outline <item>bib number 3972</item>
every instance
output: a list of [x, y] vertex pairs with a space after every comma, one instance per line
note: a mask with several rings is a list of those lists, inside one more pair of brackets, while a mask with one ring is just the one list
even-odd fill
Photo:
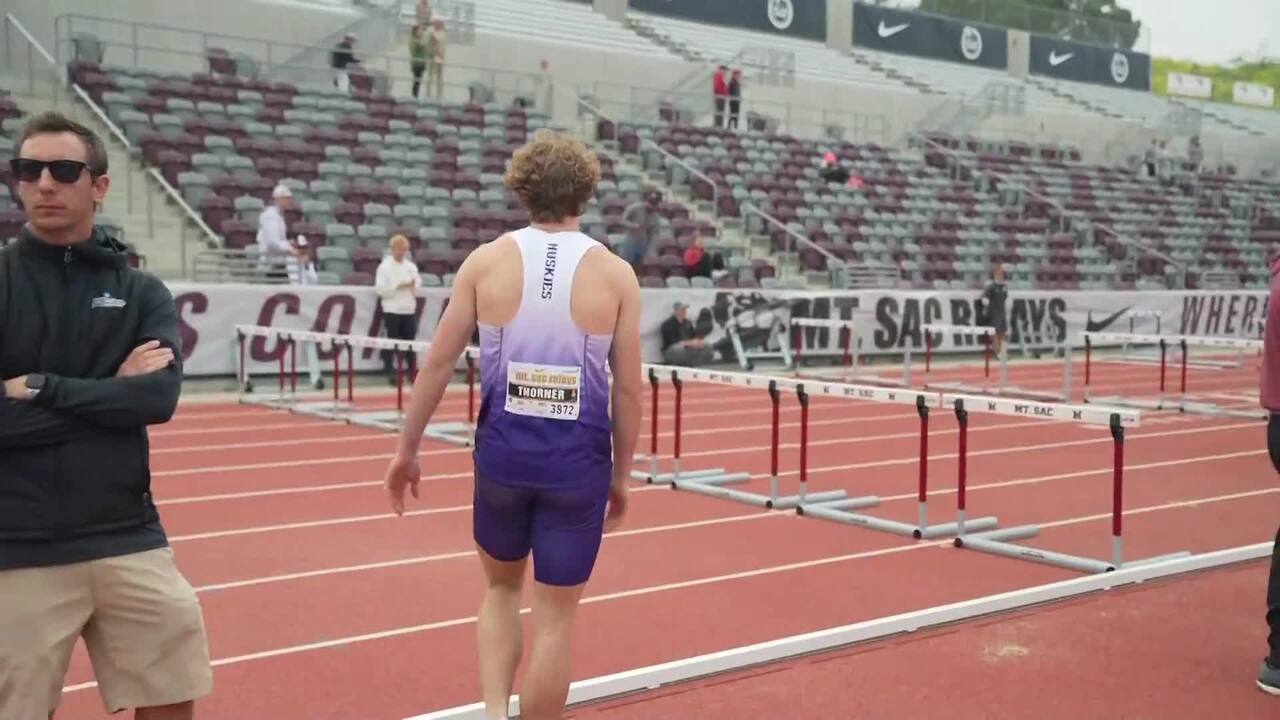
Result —
[[581, 367], [541, 365], [526, 363], [508, 362], [506, 411], [513, 414], [561, 420], [575, 420], [579, 417], [581, 379]]

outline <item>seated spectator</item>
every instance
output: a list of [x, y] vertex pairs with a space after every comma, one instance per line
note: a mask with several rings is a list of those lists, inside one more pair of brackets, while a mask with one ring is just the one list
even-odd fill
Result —
[[836, 156], [833, 152], [827, 152], [824, 157], [821, 163], [819, 172], [821, 176], [826, 182], [844, 184], [848, 182], [850, 178], [850, 174], [848, 170], [840, 165]]
[[662, 350], [665, 363], [670, 365], [687, 366], [696, 366], [708, 364], [714, 360], [715, 354], [713, 349], [707, 346], [702, 337], [698, 335], [692, 323], [687, 317], [688, 306], [681, 302], [675, 302], [672, 315], [661, 325]]
[[706, 251], [704, 245], [704, 241], [700, 233], [694, 235], [693, 244], [685, 250], [683, 259], [686, 270], [689, 277], [701, 276], [710, 278], [717, 277], [724, 274], [724, 260], [720, 254]]

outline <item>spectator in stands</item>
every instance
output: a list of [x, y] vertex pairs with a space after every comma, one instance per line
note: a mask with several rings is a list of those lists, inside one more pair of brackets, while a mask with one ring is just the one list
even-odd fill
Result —
[[705, 340], [697, 332], [693, 324], [687, 317], [688, 306], [681, 302], [676, 302], [673, 307], [673, 314], [664, 321], [660, 329], [664, 362], [670, 365], [695, 367], [708, 364], [714, 360], [714, 350], [706, 345]]
[[[290, 283], [299, 286], [317, 285], [319, 282], [313, 250], [305, 236], [299, 235], [296, 242], [296, 253], [288, 262]], [[321, 373], [316, 343], [310, 342], [300, 342], [299, 346], [303, 349], [307, 360], [311, 384], [314, 390], [320, 390], [324, 388], [324, 382]]]
[[692, 244], [686, 250], [683, 257], [685, 268], [689, 277], [717, 277], [723, 274], [724, 262], [720, 254], [706, 251], [702, 234], [698, 233], [694, 235]]
[[[380, 298], [386, 336], [391, 339], [415, 340], [417, 332], [415, 321], [417, 302], [416, 292], [421, 286], [421, 278], [418, 268], [409, 256], [409, 242], [406, 236], [398, 234], [390, 239], [390, 252], [383, 259], [376, 271], [375, 288]], [[400, 367], [408, 371], [410, 377], [416, 376], [417, 362], [416, 352], [408, 351], [406, 357], [400, 351], [387, 351], [383, 353], [384, 368], [388, 375], [389, 384], [395, 385], [397, 381], [395, 358], [405, 357]]]
[[351, 85], [350, 78], [347, 67], [359, 63], [354, 54], [355, 36], [348, 33], [337, 44], [331, 54], [331, 66], [335, 73], [334, 83], [343, 93], [349, 93]]
[[433, 22], [431, 30], [427, 32], [426, 49], [428, 63], [427, 80], [427, 96], [431, 96], [430, 88], [433, 81], [437, 84], [435, 98], [443, 99], [443, 73], [448, 39], [443, 19], [437, 18]]
[[1157, 168], [1156, 164], [1159, 144], [1157, 138], [1152, 138], [1151, 143], [1144, 155], [1144, 162], [1148, 177], [1152, 178], [1156, 177]]
[[823, 159], [820, 164], [819, 171], [820, 176], [828, 183], [847, 184], [850, 179], [850, 174], [847, 169], [841, 166], [835, 153], [830, 151], [825, 154]]
[[1004, 348], [1004, 341], [1007, 335], [1007, 325], [1006, 304], [1008, 292], [1005, 282], [1005, 274], [1002, 264], [996, 263], [993, 272], [993, 279], [983, 292], [985, 318], [978, 318], [983, 321], [978, 323], [993, 327], [996, 333], [991, 350], [994, 355], [1000, 356]]
[[725, 123], [725, 118], [724, 118], [728, 93], [728, 86], [726, 76], [727, 68], [722, 65], [717, 67], [713, 75], [713, 91], [715, 111], [714, 120], [715, 128], [723, 127]]
[[629, 206], [624, 212], [622, 218], [625, 228], [625, 234], [620, 255], [637, 270], [649, 251], [657, 234], [666, 222], [660, 212], [662, 193], [652, 186], [646, 186], [644, 193], [644, 199]]
[[[1262, 366], [1260, 373], [1260, 404], [1268, 413], [1267, 445], [1273, 468], [1280, 474], [1280, 254], [1273, 254], [1270, 260], [1270, 295], [1264, 329]], [[1280, 695], [1280, 530], [1278, 530], [1272, 556], [1266, 599], [1267, 610], [1265, 619], [1269, 629], [1269, 654], [1261, 665], [1257, 682], [1259, 688], [1272, 695]]]
[[[416, 25], [412, 28], [409, 44], [411, 72], [413, 77], [411, 93], [413, 97], [418, 98], [422, 77], [426, 67], [427, 57], [427, 44], [424, 36], [424, 25]], [[428, 95], [431, 93], [428, 87]]]
[[282, 282], [288, 279], [287, 266], [291, 258], [298, 256], [298, 249], [287, 239], [287, 228], [284, 212], [293, 207], [293, 197], [290, 188], [284, 185], [277, 185], [272, 194], [274, 202], [260, 213], [256, 241], [259, 254], [259, 268], [269, 280]]
[[734, 69], [728, 84], [729, 106], [728, 127], [738, 129], [741, 100], [741, 69]]
[[1199, 173], [1203, 162], [1204, 154], [1203, 148], [1198, 134], [1190, 137], [1188, 149], [1188, 160], [1191, 172], [1195, 173]]

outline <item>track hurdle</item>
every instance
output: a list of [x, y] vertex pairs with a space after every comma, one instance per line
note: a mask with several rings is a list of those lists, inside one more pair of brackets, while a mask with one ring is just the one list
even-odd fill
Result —
[[[1154, 321], [1154, 335], [1162, 335], [1162, 325], [1164, 313], [1158, 310], [1130, 309], [1122, 316], [1128, 319], [1128, 334], [1133, 335], [1140, 333], [1139, 323], [1144, 320]], [[1130, 343], [1124, 342], [1121, 346], [1119, 357], [1123, 360], [1138, 363], [1158, 363], [1160, 359], [1158, 354], [1152, 351], [1140, 351], [1130, 347]]]
[[[911, 383], [911, 356], [909, 348], [904, 353], [902, 381], [891, 380], [861, 371], [860, 356], [861, 339], [857, 335], [858, 324], [854, 320], [792, 317], [790, 321], [793, 344], [793, 369], [796, 377], [807, 377], [799, 369], [806, 357], [838, 357], [843, 370], [838, 377], [828, 378], [850, 383], [871, 384], [900, 387], [909, 387]], [[839, 332], [838, 354], [805, 352], [804, 347], [804, 327]]]
[[[723, 482], [708, 483], [698, 480], [677, 480], [672, 487], [773, 509], [795, 509], [797, 514], [915, 538], [936, 538], [954, 535], [958, 528], [955, 523], [928, 525], [928, 409], [936, 406], [942, 396], [937, 392], [763, 376], [750, 374], [663, 367], [660, 372], [672, 371], [673, 378], [739, 387], [768, 389], [774, 410], [769, 495], [723, 487]], [[880, 505], [880, 498], [872, 496], [852, 498], [843, 490], [814, 493], [808, 491], [809, 401], [817, 395], [891, 404], [907, 404], [916, 407], [920, 418], [919, 524], [902, 523], [852, 511]], [[779, 448], [777, 410], [781, 391], [794, 392], [801, 406], [798, 494], [786, 496], [779, 495], [778, 468]], [[971, 528], [984, 529], [995, 527], [996, 518], [979, 518], [969, 521]]]
[[925, 334], [926, 354], [926, 379], [931, 371], [931, 360], [933, 352], [932, 333], [949, 333], [955, 335], [981, 338], [984, 349], [984, 377], [980, 386], [961, 382], [925, 382], [924, 388], [944, 392], [975, 393], [1024, 398], [1032, 400], [1050, 402], [1069, 402], [1071, 395], [1072, 373], [1072, 351], [1070, 345], [1063, 345], [1063, 380], [1061, 392], [1041, 391], [1026, 389], [1008, 384], [1008, 346], [996, 357], [998, 377], [994, 387], [991, 382], [992, 341], [995, 337], [995, 328], [990, 326], [949, 325], [927, 323], [920, 327]]
[[[406, 369], [401, 354], [396, 354], [397, 386], [395, 410], [362, 410], [355, 404], [355, 349], [412, 350], [421, 354], [429, 350], [429, 343], [389, 339], [380, 337], [339, 335], [260, 326], [238, 325], [236, 331], [240, 362], [238, 382], [240, 389], [240, 402], [284, 409], [297, 413], [344, 421], [350, 424], [395, 432], [400, 430], [404, 413]], [[300, 342], [314, 342], [333, 349], [333, 401], [301, 401], [297, 396], [296, 346]], [[249, 383], [246, 340], [252, 337], [274, 338], [285, 344], [286, 351], [279, 354], [278, 382], [279, 392], [275, 394], [248, 396], [244, 390]], [[478, 350], [469, 347], [464, 354], [467, 366], [468, 418], [466, 422], [430, 422], [423, 436], [457, 445], [470, 446], [474, 444], [476, 370], [474, 363]], [[342, 374], [341, 359], [346, 356], [346, 401], [340, 398]], [[286, 371], [286, 355], [290, 361]]]
[[[844, 497], [844, 491], [807, 493], [807, 440], [808, 394], [800, 382], [735, 372], [721, 372], [666, 366], [649, 366], [650, 378], [660, 374], [670, 376], [675, 393], [675, 425], [673, 441], [674, 453], [673, 462], [675, 471], [666, 479], [674, 490], [682, 490], [770, 509], [790, 509], [807, 499], [832, 500]], [[750, 473], [727, 473], [722, 469], [681, 474], [679, 467], [680, 437], [681, 430], [680, 415], [682, 389], [686, 381], [734, 387], [767, 390], [771, 404], [771, 474], [768, 494], [756, 493], [726, 486], [745, 482], [751, 478]], [[780, 415], [781, 391], [784, 387], [796, 391], [801, 413], [801, 477], [798, 494], [789, 496], [779, 495]]]
[[[962, 529], [952, 543], [958, 548], [966, 548], [1001, 556], [1047, 564], [1087, 573], [1103, 573], [1189, 557], [1190, 553], [1185, 551], [1138, 560], [1125, 561], [1123, 528], [1124, 435], [1126, 428], [1139, 427], [1141, 416], [1137, 410], [1108, 407], [1064, 406], [1030, 407], [1033, 416], [1109, 426], [1113, 440], [1112, 464], [1111, 559], [1105, 560], [1057, 552], [1016, 544], [1039, 535], [1040, 526], [1028, 525], [971, 534]], [[1000, 405], [1003, 401], [969, 397], [951, 396], [946, 399], [953, 407], [962, 426], [958, 468], [960, 488], [957, 501], [963, 506], [968, 444], [965, 440], [968, 409], [985, 407], [991, 411], [1006, 414], [1026, 414], [1026, 410], [1010, 410]]]
[[[1097, 402], [1123, 407], [1135, 407], [1159, 410], [1166, 409], [1167, 376], [1168, 366], [1167, 355], [1171, 349], [1176, 348], [1179, 356], [1179, 385], [1175, 408], [1180, 411], [1200, 414], [1265, 419], [1268, 415], [1259, 407], [1246, 411], [1188, 399], [1187, 369], [1190, 364], [1189, 351], [1191, 347], [1223, 348], [1237, 350], [1242, 358], [1246, 350], [1261, 350], [1263, 341], [1254, 339], [1210, 336], [1167, 335], [1151, 335], [1105, 332], [1084, 332], [1086, 366], [1084, 393], [1085, 402]], [[1158, 393], [1155, 401], [1123, 396], [1105, 396], [1094, 398], [1090, 397], [1092, 346], [1098, 343], [1119, 343], [1140, 345], [1157, 345], [1159, 349], [1159, 366]]]
[[[648, 455], [637, 455], [636, 459], [649, 464], [648, 472], [632, 469], [632, 478], [649, 484], [670, 485], [679, 481], [687, 482], [701, 480], [709, 484], [731, 483], [743, 482], [750, 478], [748, 473], [728, 473], [725, 468], [689, 470], [681, 468], [680, 458], [682, 433], [683, 398], [683, 384], [677, 372], [683, 369], [657, 365], [641, 365], [649, 380], [651, 396], [650, 427], [650, 451]], [[660, 372], [671, 377], [674, 392], [671, 472], [661, 473], [659, 469], [659, 458]]]

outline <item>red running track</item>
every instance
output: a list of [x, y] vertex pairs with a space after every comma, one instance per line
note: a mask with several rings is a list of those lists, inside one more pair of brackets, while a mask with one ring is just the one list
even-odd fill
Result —
[[[483, 584], [470, 539], [470, 459], [467, 450], [424, 442], [425, 495], [403, 519], [388, 513], [379, 483], [394, 442], [384, 433], [244, 405], [185, 406], [172, 423], [153, 432], [155, 492], [180, 565], [202, 597], [216, 669], [216, 693], [201, 704], [201, 717], [350, 718], [393, 719], [474, 701], [479, 693], [475, 676], [474, 617]], [[580, 617], [574, 676], [584, 678], [1071, 577], [1070, 571], [955, 549], [945, 542], [920, 542], [660, 488], [637, 486], [627, 525], [607, 538]], [[1258, 422], [1165, 414], [1128, 433], [1125, 542], [1133, 558], [1181, 550], [1207, 551], [1270, 540], [1280, 504]], [[1038, 547], [1103, 557], [1110, 551], [1110, 438], [1105, 429], [976, 414], [970, 416], [969, 514], [997, 514], [1002, 524], [1045, 523]], [[885, 498], [876, 514], [905, 520], [914, 517], [919, 423], [912, 408], [813, 398], [808, 465], [812, 489], [836, 488]], [[685, 391], [683, 456], [686, 468], [721, 466], [756, 475], [750, 485], [762, 490], [769, 463], [769, 403], [765, 394], [688, 385]], [[951, 520], [955, 484], [956, 424], [953, 416], [936, 411], [930, 425], [931, 521]], [[59, 718], [104, 718], [86, 656], [76, 653]], [[783, 492], [795, 492], [799, 414], [793, 397], [783, 399]], [[1192, 380], [1222, 392], [1246, 392], [1257, 384], [1252, 370], [1194, 372]], [[1107, 674], [1073, 635], [1058, 638], [1086, 676]], [[1149, 368], [1116, 365], [1095, 381], [1120, 392]], [[1040, 715], [1040, 695], [1010, 694], [1009, 716]], [[1054, 382], [1054, 365], [1015, 367], [1019, 383]], [[949, 697], [923, 695], [920, 716], [955, 712]], [[465, 413], [465, 396], [449, 395], [444, 413]], [[961, 679], [982, 668], [955, 661], [947, 670]], [[663, 429], [662, 453], [670, 452], [669, 430]], [[1135, 621], [1130, 633], [1154, 631]]]

